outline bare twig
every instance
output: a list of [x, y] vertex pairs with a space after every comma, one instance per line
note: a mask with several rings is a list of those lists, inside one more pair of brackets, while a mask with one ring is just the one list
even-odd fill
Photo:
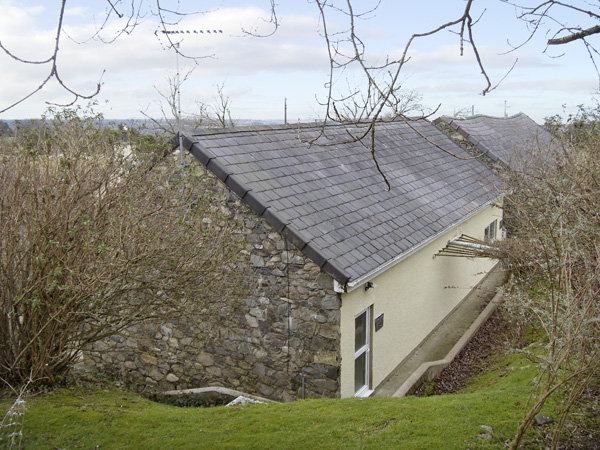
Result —
[[90, 94], [82, 94], [69, 87], [60, 77], [58, 67], [59, 46], [62, 33], [64, 16], [66, 4], [66, 0], [62, 0], [61, 5], [55, 39], [55, 44], [51, 56], [45, 60], [37, 61], [32, 61], [20, 58], [15, 53], [11, 52], [0, 42], [0, 47], [8, 56], [17, 61], [26, 64], [33, 64], [38, 65], [51, 64], [49, 73], [39, 86], [23, 97], [7, 107], [0, 109], [0, 114], [24, 102], [35, 94], [40, 91], [54, 78], [64, 90], [73, 95], [73, 100], [70, 105], [81, 99], [91, 99], [99, 93], [101, 86], [101, 80], [97, 83], [95, 91]]

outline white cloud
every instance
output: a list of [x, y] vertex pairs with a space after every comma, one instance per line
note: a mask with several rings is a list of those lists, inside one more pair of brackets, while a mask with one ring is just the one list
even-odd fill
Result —
[[516, 80], [509, 79], [505, 81], [504, 86], [505, 90], [510, 91], [530, 91], [551, 93], [552, 92], [561, 92], [577, 94], [583, 93], [588, 94], [598, 90], [598, 79], [591, 77], [569, 76], [571, 77], [553, 77], [545, 79], [527, 80]]
[[[477, 64], [477, 60], [470, 48], [466, 47], [461, 55], [459, 45], [441, 45], [433, 51], [425, 52], [417, 50], [412, 50], [408, 53], [411, 60], [408, 65], [410, 70], [419, 71], [435, 70], [441, 68], [451, 68], [455, 69], [465, 67], [471, 68]], [[495, 47], [479, 46], [478, 51], [482, 62], [486, 68], [493, 69], [510, 69], [517, 59], [517, 66], [521, 68], [539, 68], [543, 66], [548, 67], [557, 66], [556, 62], [535, 54], [526, 53], [523, 51], [517, 51], [506, 54], [506, 49]], [[397, 53], [396, 57], [400, 57]]]
[[[291, 117], [309, 118], [320, 114], [315, 94], [323, 95], [329, 64], [324, 41], [319, 35], [318, 10], [313, 6], [301, 6], [297, 3], [280, 6], [281, 27], [272, 37], [261, 38], [247, 36], [241, 30], [272, 31], [267, 21], [271, 11], [255, 7], [223, 8], [201, 15], [184, 17], [176, 29], [222, 29], [224, 33], [169, 35], [175, 40], [182, 37], [181, 52], [196, 56], [210, 56], [199, 60], [190, 78], [183, 86], [184, 104], [191, 104], [195, 99], [210, 100], [215, 85], [227, 80], [225, 89], [233, 102], [234, 115], [245, 117], [270, 117], [282, 115], [283, 96], [288, 98]], [[570, 93], [579, 100], [593, 90], [598, 81], [582, 69], [588, 58], [571, 50], [565, 58], [555, 59], [524, 49], [503, 56], [502, 39], [483, 41], [479, 49], [493, 82], [501, 80], [518, 56], [518, 66], [493, 94], [484, 98], [477, 94], [486, 86], [469, 48], [461, 58], [458, 46], [443, 37], [418, 42], [404, 71], [405, 87], [422, 92], [429, 104], [470, 105], [493, 109], [502, 107], [505, 97], [526, 112], [527, 107], [550, 108]], [[175, 74], [176, 58], [164, 34], [154, 35], [158, 24], [148, 15], [131, 35], [124, 35], [110, 45], [91, 39], [104, 16], [104, 3], [82, 2], [67, 11], [64, 28], [76, 42], [63, 36], [58, 64], [61, 76], [68, 85], [88, 94], [93, 91], [104, 70], [103, 85], [99, 101], [110, 100], [107, 111], [115, 117], [135, 114], [155, 101], [157, 94], [153, 86], [164, 86], [166, 76]], [[51, 9], [26, 1], [0, 0], [0, 39], [20, 56], [32, 59], [50, 57], [53, 48], [58, 7]], [[385, 61], [386, 52], [392, 51], [391, 56], [398, 57], [403, 46], [401, 22], [417, 30], [440, 19], [433, 7], [427, 24], [411, 22], [413, 15], [401, 3], [389, 1], [373, 21], [359, 22], [360, 32], [367, 45], [371, 61]], [[0, 54], [0, 84], [8, 88], [0, 90], [0, 108], [38, 86], [48, 73], [49, 67], [19, 65]], [[53, 83], [24, 106], [2, 115], [7, 118], [21, 115], [38, 116], [44, 107], [44, 100], [71, 99]], [[122, 23], [115, 17], [101, 35], [108, 39], [114, 37]], [[344, 84], [347, 77], [361, 83], [360, 74], [349, 69], [339, 79], [339, 87]], [[182, 74], [194, 66], [189, 60], [178, 58]], [[344, 29], [341, 16], [339, 23], [331, 24], [332, 29]], [[101, 7], [96, 16], [92, 15], [94, 7]]]
[[28, 6], [25, 4], [21, 4], [11, 0], [0, 0], [0, 11], [3, 11], [0, 15], [0, 25], [1, 35], [4, 36], [14, 33], [22, 33], [28, 30], [35, 23], [36, 17], [44, 13], [46, 8], [42, 5]]
[[88, 13], [89, 13], [89, 9], [86, 7], [78, 6], [76, 7], [66, 8], [65, 11], [65, 16], [68, 17], [76, 17], [85, 18]]

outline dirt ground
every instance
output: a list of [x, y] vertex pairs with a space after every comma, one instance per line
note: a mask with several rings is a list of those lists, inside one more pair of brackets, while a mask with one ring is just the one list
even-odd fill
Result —
[[415, 395], [439, 395], [453, 393], [465, 387], [469, 379], [483, 372], [493, 359], [502, 355], [507, 347], [508, 338], [505, 332], [507, 325], [507, 321], [501, 307], [492, 314], [489, 320], [484, 323], [479, 330], [454, 360], [432, 383], [428, 383], [420, 387]]

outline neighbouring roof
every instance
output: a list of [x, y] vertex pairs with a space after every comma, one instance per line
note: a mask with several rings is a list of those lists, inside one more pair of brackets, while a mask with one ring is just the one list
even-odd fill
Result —
[[447, 123], [481, 151], [494, 161], [510, 167], [515, 157], [521, 158], [524, 152], [533, 147], [550, 145], [553, 139], [553, 135], [522, 112], [510, 117], [496, 117], [480, 115], [464, 118], [457, 118], [443, 117], [435, 120], [434, 124], [441, 120]]
[[[378, 123], [375, 135], [377, 161], [391, 184], [390, 192], [376, 167], [369, 149], [359, 142], [339, 143], [348, 139], [347, 129], [340, 124], [326, 126], [327, 138], [320, 137], [317, 144], [310, 145], [300, 139], [315, 138], [321, 129], [320, 125], [285, 126], [200, 130], [184, 138], [184, 146], [253, 210], [293, 243], [308, 257], [341, 284], [363, 279], [392, 263], [434, 237], [479, 211], [497, 197], [490, 170], [425, 119], [408, 123], [401, 121]], [[366, 125], [351, 125], [355, 130]]]

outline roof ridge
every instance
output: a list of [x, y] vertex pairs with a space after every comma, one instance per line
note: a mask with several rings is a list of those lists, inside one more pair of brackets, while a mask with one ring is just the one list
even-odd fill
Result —
[[[299, 129], [306, 129], [328, 127], [336, 127], [370, 125], [371, 121], [361, 120], [363, 121], [332, 122], [324, 123], [323, 121], [291, 123], [283, 124], [271, 124], [253, 125], [218, 128], [208, 127], [191, 130], [184, 135], [193, 136], [227, 134], [234, 134], [250, 132], [275, 131], [283, 131]], [[407, 117], [405, 119], [397, 118], [390, 120], [381, 119], [374, 122], [377, 124], [391, 124], [399, 122], [406, 122], [406, 120], [413, 122], [423, 121], [431, 123], [426, 117]]]
[[210, 127], [194, 129], [188, 134], [192, 136], [211, 134], [231, 134], [242, 133], [251, 131], [255, 132], [268, 131], [287, 130], [297, 128], [299, 124], [303, 128], [308, 128], [317, 126], [318, 125], [311, 123], [291, 124], [271, 124], [253, 125], [218, 128], [212, 128]]
[[483, 114], [477, 114], [466, 117], [460, 117], [444, 116], [446, 115], [441, 116], [433, 121], [446, 120], [465, 120], [479, 118], [501, 119], [502, 120], [514, 119], [520, 116], [523, 116], [533, 121], [529, 116], [522, 112], [519, 112], [510, 116], [495, 116]]

